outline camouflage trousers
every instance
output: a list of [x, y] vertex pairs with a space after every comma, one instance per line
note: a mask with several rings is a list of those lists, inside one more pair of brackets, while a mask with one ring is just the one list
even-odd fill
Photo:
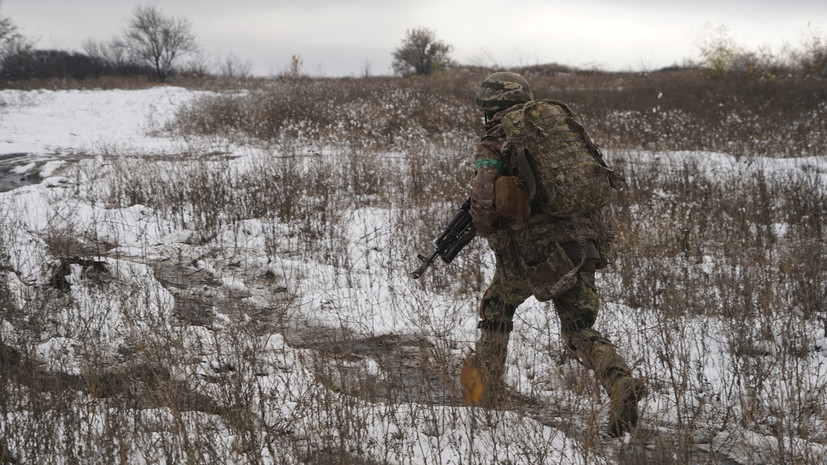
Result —
[[[587, 260], [576, 274], [576, 280], [570, 288], [561, 294], [550, 298], [559, 317], [562, 335], [567, 350], [582, 364], [593, 371], [607, 391], [622, 377], [631, 375], [631, 371], [625, 360], [617, 353], [613, 344], [592, 327], [598, 315], [599, 299], [595, 284], [595, 261]], [[528, 275], [507, 277], [499, 265], [493, 279], [480, 304], [480, 323], [481, 334], [476, 346], [476, 351], [485, 386], [501, 386], [507, 352], [509, 335], [513, 327], [512, 319], [518, 306], [535, 293], [537, 278]], [[493, 390], [489, 390], [488, 395], [498, 395]], [[568, 260], [569, 269], [573, 266]]]

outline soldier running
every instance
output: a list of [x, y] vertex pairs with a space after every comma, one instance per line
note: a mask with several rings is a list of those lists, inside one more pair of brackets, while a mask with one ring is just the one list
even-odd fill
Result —
[[[470, 400], [488, 408], [496, 407], [502, 398], [505, 364], [513, 317], [518, 306], [533, 294], [539, 301], [552, 301], [560, 320], [562, 336], [567, 350], [582, 364], [593, 371], [610, 397], [609, 434], [616, 437], [632, 430], [638, 421], [638, 401], [646, 392], [643, 381], [633, 377], [631, 369], [609, 340], [592, 328], [598, 315], [599, 300], [595, 282], [595, 270], [607, 265], [605, 258], [613, 235], [604, 210], [600, 208], [579, 217], [556, 217], [533, 205], [527, 218], [507, 219], [497, 214], [495, 183], [502, 176], [524, 177], [525, 165], [518, 162], [518, 144], [511, 140], [503, 127], [503, 118], [534, 100], [529, 84], [520, 74], [499, 72], [486, 77], [477, 93], [477, 105], [485, 116], [485, 133], [477, 147], [475, 156], [477, 172], [471, 199], [471, 213], [478, 235], [486, 238], [496, 257], [496, 272], [481, 301], [478, 327], [481, 333], [469, 365], [478, 370], [483, 386], [481, 398]], [[596, 148], [576, 118], [564, 104], [556, 107], [571, 127], [570, 134], [581, 134], [580, 146]]]

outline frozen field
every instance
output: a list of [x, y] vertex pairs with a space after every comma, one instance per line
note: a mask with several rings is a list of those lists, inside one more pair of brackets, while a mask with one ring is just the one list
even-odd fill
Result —
[[[484, 269], [472, 278], [484, 282], [492, 273], [493, 258], [479, 239], [450, 268], [438, 262], [423, 283], [408, 277], [416, 264], [411, 251], [429, 252], [430, 242], [402, 228], [411, 212], [404, 202], [351, 194], [332, 183], [311, 192], [307, 186], [354, 160], [337, 147], [267, 146], [183, 133], [171, 124], [179, 110], [211, 92], [157, 86], [147, 90], [0, 91], [0, 327], [3, 385], [0, 391], [0, 457], [21, 463], [207, 463], [526, 463], [576, 464], [669, 462], [677, 443], [694, 463], [827, 463], [827, 312], [823, 300], [806, 309], [773, 309], [737, 326], [727, 315], [726, 302], [759, 300], [750, 294], [731, 298], [713, 290], [703, 297], [705, 310], [667, 318], [661, 310], [669, 301], [629, 303], [629, 285], [702, 289], [721, 277], [752, 274], [728, 253], [710, 250], [668, 261], [669, 278], [630, 282], [609, 270], [598, 277], [605, 296], [598, 326], [656, 388], [642, 403], [641, 434], [613, 440], [601, 435], [609, 403], [589, 374], [564, 354], [552, 308], [531, 299], [520, 308], [510, 348], [508, 382], [516, 399], [512, 407], [491, 413], [461, 404], [456, 385], [457, 368], [475, 340], [477, 294], [456, 284], [466, 268]], [[722, 153], [628, 151], [606, 148], [607, 156], [631, 171], [688, 174], [706, 187], [759, 176], [775, 183], [805, 179], [811, 190], [827, 190], [827, 157], [738, 159]], [[796, 224], [780, 221], [754, 227], [773, 238], [766, 266], [790, 249], [804, 248], [817, 255], [824, 253], [824, 235], [801, 244]], [[788, 281], [783, 266], [765, 280], [779, 290], [799, 286], [825, 293], [825, 273], [806, 283]], [[380, 178], [406, 162], [405, 154], [389, 153], [366, 176]], [[668, 205], [691, 201], [655, 187], [649, 197], [668, 214]], [[278, 197], [279, 212], [255, 210], [256, 190]], [[444, 217], [430, 219], [438, 229], [457, 207], [450, 198], [429, 211]], [[267, 179], [293, 183], [298, 175], [305, 190], [267, 191]], [[170, 208], [145, 195], [154, 192], [169, 194]], [[196, 202], [220, 211], [213, 219]], [[708, 212], [698, 223], [715, 222], [715, 212]]]

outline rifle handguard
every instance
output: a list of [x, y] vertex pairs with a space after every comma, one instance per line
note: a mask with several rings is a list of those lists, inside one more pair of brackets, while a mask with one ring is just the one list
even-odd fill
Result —
[[418, 253], [418, 258], [423, 262], [417, 269], [412, 272], [412, 277], [417, 280], [438, 256], [446, 263], [451, 263], [456, 256], [476, 235], [476, 229], [470, 214], [470, 203], [471, 201], [470, 196], [461, 207], [459, 212], [454, 216], [440, 236], [435, 241], [436, 249], [428, 258]]
[[440, 255], [444, 263], [451, 263], [458, 253], [474, 238], [476, 231], [472, 224], [471, 230], [465, 233], [455, 241], [442, 253]]

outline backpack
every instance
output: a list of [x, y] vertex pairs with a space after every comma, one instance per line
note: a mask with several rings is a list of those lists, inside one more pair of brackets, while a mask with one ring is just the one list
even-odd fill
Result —
[[568, 106], [563, 103], [551, 100], [531, 100], [519, 109], [510, 112], [503, 116], [502, 123], [509, 144], [515, 148], [521, 177], [527, 187], [530, 204], [535, 208], [557, 217], [569, 217], [585, 215], [609, 203], [614, 197], [614, 191], [623, 179], [607, 167], [599, 150]]

